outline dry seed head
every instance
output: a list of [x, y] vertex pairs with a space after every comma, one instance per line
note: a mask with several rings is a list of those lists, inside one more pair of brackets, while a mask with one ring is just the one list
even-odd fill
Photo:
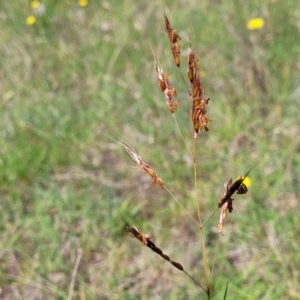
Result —
[[174, 113], [177, 108], [179, 108], [179, 104], [176, 100], [175, 102], [170, 102], [168, 103], [169, 111], [172, 113]]
[[165, 26], [165, 29], [168, 35], [172, 53], [173, 55], [176, 66], [179, 67], [180, 65], [180, 60], [179, 56], [180, 52], [180, 47], [177, 41], [181, 39], [179, 35], [175, 32], [177, 31], [172, 29], [169, 21], [164, 11]]
[[205, 108], [208, 103], [209, 99], [205, 97], [204, 90], [201, 83], [199, 74], [199, 70], [195, 69], [195, 73], [193, 73], [193, 83], [192, 94], [193, 100], [192, 111], [191, 116], [194, 127], [194, 138], [197, 138], [198, 132], [203, 128], [207, 131], [209, 130], [208, 126], [208, 122], [212, 120], [206, 116], [206, 112], [207, 112]]
[[177, 29], [173, 30], [172, 29], [170, 41], [173, 43], [177, 43], [179, 39], [180, 40], [181, 40], [180, 36], [176, 33]]
[[177, 268], [178, 269], [182, 271], [184, 270], [184, 269], [181, 264], [177, 263], [178, 262], [171, 261], [171, 264]]
[[131, 149], [125, 146], [125, 149], [126, 151], [129, 155], [133, 161], [134, 162], [138, 165], [140, 166], [142, 161], [142, 160], [133, 149]]
[[170, 25], [170, 23], [165, 13], [165, 10], [164, 12], [165, 25], [165, 29], [168, 34], [172, 31], [172, 29]]
[[151, 240], [151, 236], [142, 234], [142, 232], [137, 227], [133, 226], [134, 227], [127, 226], [127, 230], [131, 233], [131, 236], [137, 239], [143, 243], [143, 245], [148, 245], [149, 241]]
[[157, 184], [161, 186], [164, 186], [164, 183], [162, 179], [158, 177], [158, 175], [152, 170], [148, 164], [141, 160], [140, 168], [151, 176], [152, 180], [151, 185], [153, 186]]
[[190, 81], [190, 83], [193, 83], [194, 77], [194, 70], [190, 65], [188, 68], [187, 74], [188, 72], [188, 77]]
[[179, 58], [180, 51], [180, 47], [178, 43], [176, 42], [174, 43], [172, 43], [171, 46], [172, 52], [176, 66], [179, 67], [180, 67], [180, 56]]
[[188, 62], [189, 66], [190, 66], [198, 70], [199, 69], [198, 64], [199, 59], [196, 56], [190, 46], [188, 49]]
[[159, 64], [156, 64], [156, 70], [158, 74], [159, 79], [162, 80], [163, 80], [163, 71], [161, 67], [160, 68]]
[[199, 70], [198, 61], [199, 61], [198, 59], [195, 55], [192, 49], [189, 46], [188, 51], [188, 77], [190, 81], [191, 84], [193, 84], [196, 70]]
[[156, 66], [156, 70], [158, 75], [158, 82], [160, 90], [164, 92], [165, 98], [166, 101], [168, 106], [171, 113], [174, 113], [177, 108], [179, 108], [179, 105], [177, 101], [173, 102], [172, 101], [172, 97], [174, 96], [176, 97], [177, 96], [177, 92], [175, 88], [169, 83], [168, 78], [170, 75], [170, 73], [164, 75], [161, 67], [157, 64]]

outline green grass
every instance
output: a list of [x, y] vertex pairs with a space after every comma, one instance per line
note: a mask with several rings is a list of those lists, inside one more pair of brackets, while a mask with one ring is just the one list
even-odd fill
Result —
[[[73, 293], [73, 299], [201, 299], [206, 295], [179, 271], [128, 236], [117, 209], [121, 209], [129, 223], [151, 234], [155, 243], [175, 261], [179, 261], [192, 276], [204, 283], [200, 237], [198, 230], [184, 212], [162, 188], [150, 186], [151, 180], [147, 175], [133, 168], [132, 163], [121, 147], [111, 141], [108, 136], [128, 142], [137, 152], [163, 179], [168, 187], [193, 215], [197, 216], [192, 161], [180, 137], [157, 84], [154, 61], [150, 45], [157, 51], [161, 65], [166, 73], [171, 72], [170, 81], [176, 86], [180, 108], [175, 115], [188, 145], [192, 145], [192, 133], [189, 115], [189, 100], [180, 74], [174, 65], [164, 27], [161, 1], [113, 1], [106, 2], [91, 1], [85, 8], [63, 1], [44, 1], [45, 13], [36, 17], [36, 24], [27, 26], [25, 20], [33, 12], [28, 1], [2, 1], [0, 5], [0, 69], [0, 275], [0, 299], [64, 299], [68, 297], [71, 279], [79, 247], [83, 250]], [[256, 163], [261, 161], [251, 174], [252, 184], [247, 195], [235, 195], [233, 214], [228, 214], [218, 248], [217, 237], [218, 212], [207, 225], [205, 232], [209, 265], [217, 252], [213, 284], [212, 299], [221, 299], [229, 280], [227, 299], [299, 299], [299, 281], [300, 255], [298, 239], [300, 231], [299, 219], [300, 171], [299, 94], [295, 92], [299, 85], [300, 30], [299, 23], [300, 8], [297, 0], [283, 2], [265, 1], [201, 2], [193, 0], [187, 6], [186, 1], [166, 1], [166, 11], [172, 25], [182, 38], [182, 72], [186, 69], [186, 51], [191, 33], [193, 48], [200, 60], [200, 67], [207, 74], [203, 79], [206, 95], [211, 98], [207, 115], [212, 118], [209, 133], [201, 132], [197, 141], [198, 188], [203, 220], [207, 219], [217, 205], [225, 181], [243, 174]], [[248, 31], [246, 26], [248, 19], [259, 16], [265, 20], [265, 27], [257, 31]]]

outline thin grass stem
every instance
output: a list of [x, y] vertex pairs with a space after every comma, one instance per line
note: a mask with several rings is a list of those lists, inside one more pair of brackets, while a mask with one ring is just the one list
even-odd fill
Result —
[[206, 289], [198, 282], [184, 270], [183, 271], [189, 278], [195, 282], [195, 284], [196, 284], [201, 288], [207, 293], [208, 293]]
[[194, 187], [196, 195], [195, 194], [197, 208], [198, 214], [198, 216], [200, 227], [201, 225], [200, 206], [200, 204], [198, 200], [197, 180], [197, 175], [196, 158], [195, 154], [196, 150], [196, 141], [194, 138], [193, 143], [193, 152], [192, 157], [193, 157], [194, 175]]
[[218, 207], [216, 210], [215, 208], [215, 210], [212, 214], [208, 219], [209, 220], [205, 221], [204, 225], [202, 226], [202, 230], [210, 220], [219, 209]]
[[189, 212], [180, 202], [172, 193], [165, 185], [163, 187], [171, 196], [181, 207], [189, 216], [197, 225], [199, 227], [200, 225], [195, 219]]
[[187, 84], [184, 76], [180, 68], [179, 69], [180, 73], [183, 80], [188, 93], [189, 95], [190, 93], [190, 92]]
[[218, 235], [218, 239], [216, 247], [214, 256], [213, 261], [211, 273], [210, 279], [211, 281], [212, 282], [214, 270], [216, 258], [216, 255], [218, 252], [219, 247], [220, 243], [220, 232]]
[[174, 119], [174, 121], [175, 123], [181, 138], [190, 154], [192, 158], [194, 158], [192, 153], [185, 140], [183, 136], [177, 121], [175, 114], [172, 114]]
[[199, 228], [201, 236], [201, 240], [203, 256], [203, 261], [205, 277], [207, 289], [208, 292], [209, 288], [209, 285], [210, 287], [208, 276], [207, 260], [205, 242], [204, 235], [202, 226], [200, 210], [200, 203], [198, 198], [197, 183], [197, 176], [196, 157], [196, 139], [194, 139], [193, 149], [194, 165], [194, 184], [196, 196], [195, 196], [197, 204], [198, 213], [199, 223], [200, 224]]

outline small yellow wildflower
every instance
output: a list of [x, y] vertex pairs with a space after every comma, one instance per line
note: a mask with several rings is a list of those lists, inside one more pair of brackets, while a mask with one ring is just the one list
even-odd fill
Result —
[[26, 24], [28, 25], [32, 25], [36, 22], [36, 18], [32, 15], [31, 15], [27, 17], [26, 20]]
[[255, 30], [260, 29], [265, 25], [265, 21], [261, 18], [254, 18], [250, 20], [249, 20], [247, 24], [247, 29], [251, 30]]
[[88, 4], [88, 0], [78, 0], [78, 5], [82, 7], [89, 5]]
[[31, 7], [32, 9], [36, 9], [40, 4], [40, 2], [36, 0], [35, 0], [31, 2]]

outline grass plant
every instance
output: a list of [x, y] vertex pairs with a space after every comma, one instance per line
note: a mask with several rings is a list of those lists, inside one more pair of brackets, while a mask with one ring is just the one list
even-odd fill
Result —
[[[300, 107], [299, 73], [300, 8], [297, 0], [285, 1], [186, 1], [141, 1], [31, 1], [21, 1], [0, 2], [0, 68], [0, 299], [206, 299], [209, 286], [212, 299], [242, 299], [299, 299], [299, 214], [300, 166], [299, 151], [300, 139], [298, 111]], [[227, 215], [220, 238], [218, 233], [219, 211], [205, 224], [226, 192], [223, 185], [231, 176], [234, 183], [259, 161], [249, 175], [252, 183], [246, 195], [234, 195], [233, 212]], [[182, 75], [187, 78], [189, 46], [199, 60], [199, 75], [209, 101], [204, 108], [188, 96], [189, 80], [183, 81]], [[158, 85], [157, 63], [177, 92], [166, 93]], [[126, 228], [117, 208], [135, 234], [140, 233], [151, 247], [139, 247], [137, 239], [129, 239]], [[126, 151], [107, 136], [112, 137], [134, 151], [138, 169], [132, 168]], [[194, 143], [194, 125], [205, 115], [213, 121], [207, 121], [208, 133], [203, 127]], [[206, 292], [171, 263], [181, 266]], [[171, 35], [164, 32], [166, 15], [171, 27]], [[258, 18], [264, 21], [263, 26], [250, 22]], [[190, 108], [194, 105], [194, 120], [191, 120]], [[178, 49], [181, 66], [176, 65]], [[174, 29], [181, 39], [172, 37]], [[147, 240], [147, 232], [152, 234], [151, 240]]]

